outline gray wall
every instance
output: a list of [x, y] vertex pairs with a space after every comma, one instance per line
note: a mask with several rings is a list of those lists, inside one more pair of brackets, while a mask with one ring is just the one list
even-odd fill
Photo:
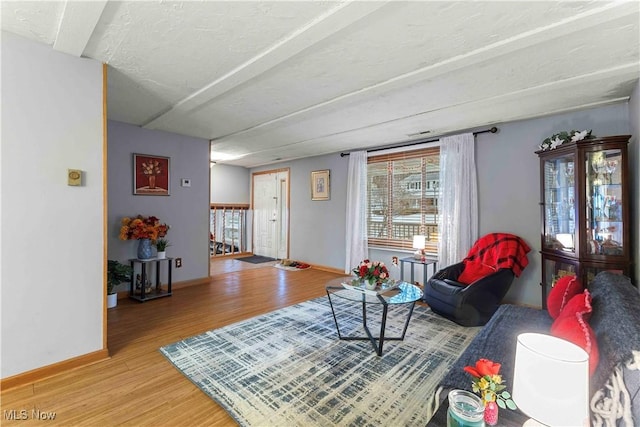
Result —
[[[542, 140], [558, 131], [577, 129], [592, 129], [595, 135], [601, 136], [630, 133], [628, 103], [619, 104], [570, 113], [497, 125], [500, 130], [497, 134], [479, 134], [476, 141], [479, 201], [479, 229], [480, 235], [492, 232], [506, 232], [519, 235], [533, 248], [529, 255], [529, 265], [514, 283], [505, 300], [535, 306], [541, 306], [541, 293], [540, 289], [541, 269], [540, 254], [539, 157], [534, 153]], [[347, 157], [342, 158], [337, 154], [298, 160], [254, 169], [253, 171], [291, 167], [291, 258], [343, 270], [345, 255], [345, 226]], [[331, 168], [331, 200], [327, 202], [311, 202], [310, 197], [310, 171]], [[399, 252], [372, 248], [369, 252], [370, 258], [390, 264], [392, 256], [409, 256], [411, 252]], [[392, 277], [399, 278], [400, 270], [391, 268]], [[416, 279], [422, 277], [422, 272], [416, 266]], [[635, 180], [639, 176], [636, 169]], [[637, 236], [634, 245], [638, 246]], [[409, 272], [407, 268], [405, 280]]]
[[629, 133], [627, 103], [621, 103], [610, 106], [528, 120], [499, 124], [500, 132], [494, 135], [481, 134], [477, 140], [477, 158], [480, 223], [479, 227], [480, 235], [501, 231], [516, 234], [528, 242], [532, 249], [528, 256], [530, 264], [512, 286], [505, 300], [536, 306], [541, 305], [541, 293], [539, 284], [541, 279], [541, 240], [540, 199], [539, 158], [534, 153], [542, 140], [560, 131], [592, 129], [594, 135], [603, 136]]
[[251, 178], [249, 170], [243, 167], [218, 164], [211, 167], [211, 193], [210, 197], [211, 203], [230, 204], [250, 204]]
[[[2, 212], [1, 219], [1, 332], [1, 377], [5, 378], [104, 349], [103, 313], [105, 309], [103, 234], [104, 223], [103, 118], [102, 66], [99, 62], [58, 52], [43, 44], [34, 42], [2, 31], [1, 42], [2, 57], [1, 176]], [[67, 169], [83, 170], [84, 185], [67, 186]]]
[[[313, 157], [252, 169], [252, 173], [260, 171], [271, 170], [283, 168], [290, 168], [290, 245], [289, 258], [317, 265], [342, 269], [345, 261], [346, 182], [348, 162], [348, 157], [341, 158], [338, 153], [329, 155]], [[330, 200], [324, 201], [311, 201], [311, 171], [330, 169]]]
[[[108, 121], [108, 258], [123, 262], [136, 257], [137, 241], [123, 241], [118, 239], [121, 219], [126, 216], [145, 215], [153, 215], [171, 226], [166, 238], [172, 245], [167, 250], [167, 257], [181, 257], [183, 261], [183, 268], [173, 269], [173, 282], [205, 278], [209, 276], [209, 251], [208, 247], [209, 209], [209, 144], [207, 140], [159, 131], [145, 129], [116, 121]], [[170, 196], [158, 196], [132, 195], [132, 176], [133, 170], [132, 153], [150, 154], [170, 157]], [[179, 181], [184, 178], [191, 178], [191, 187], [181, 187]], [[117, 290], [125, 290], [127, 285], [121, 284]], [[162, 273], [163, 283], [165, 280], [165, 269]]]
[[634, 220], [631, 224], [631, 231], [635, 244], [633, 248], [635, 267], [634, 279], [637, 286], [640, 281], [640, 80], [636, 84], [629, 101], [629, 120], [630, 130], [632, 137], [630, 145], [630, 167], [631, 193], [632, 197], [631, 216]]

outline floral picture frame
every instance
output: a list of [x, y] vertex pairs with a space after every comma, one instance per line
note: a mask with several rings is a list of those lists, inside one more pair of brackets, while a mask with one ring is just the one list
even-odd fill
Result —
[[170, 157], [133, 153], [133, 195], [170, 196]]
[[320, 170], [318, 171], [311, 171], [311, 198], [313, 201], [330, 200], [330, 170]]

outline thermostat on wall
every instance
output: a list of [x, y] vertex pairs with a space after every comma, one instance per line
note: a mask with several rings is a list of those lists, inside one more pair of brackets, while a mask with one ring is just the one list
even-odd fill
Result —
[[184, 187], [191, 187], [191, 180], [189, 179], [181, 179], [181, 186]]

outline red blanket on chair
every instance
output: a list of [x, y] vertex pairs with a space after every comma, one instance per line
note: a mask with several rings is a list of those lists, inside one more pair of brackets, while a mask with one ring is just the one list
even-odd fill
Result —
[[492, 233], [484, 236], [477, 240], [473, 247], [469, 251], [464, 261], [480, 260], [484, 264], [494, 267], [497, 269], [508, 268], [512, 270], [517, 278], [528, 264], [527, 253], [532, 249], [519, 237], [511, 234], [503, 233]]

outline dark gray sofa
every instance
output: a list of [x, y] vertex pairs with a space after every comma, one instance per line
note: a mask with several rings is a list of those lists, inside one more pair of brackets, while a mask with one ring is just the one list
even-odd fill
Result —
[[[595, 426], [640, 426], [640, 294], [627, 277], [603, 271], [597, 275], [588, 287], [591, 294], [593, 311], [589, 323], [596, 335], [599, 353], [599, 364], [590, 380], [591, 424]], [[553, 321], [546, 311], [513, 305], [502, 305], [458, 359], [440, 383], [433, 402], [437, 405], [445, 400], [450, 389], [465, 389], [471, 391], [471, 377], [462, 370], [466, 366], [472, 366], [479, 358], [486, 358], [502, 364], [501, 372], [508, 390], [512, 391], [516, 338], [522, 332], [533, 332], [548, 333]], [[620, 389], [619, 393], [612, 393], [612, 389]], [[611, 388], [611, 381], [618, 383]]]

